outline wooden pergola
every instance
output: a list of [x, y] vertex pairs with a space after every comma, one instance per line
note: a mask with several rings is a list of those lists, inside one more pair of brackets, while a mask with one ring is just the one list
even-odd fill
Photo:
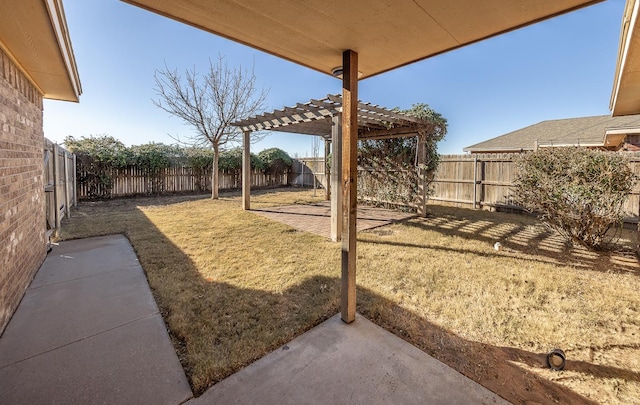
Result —
[[[241, 120], [232, 124], [243, 132], [243, 210], [250, 210], [250, 136], [252, 132], [265, 130], [319, 136], [325, 140], [325, 161], [332, 148], [333, 156], [341, 156], [342, 138], [342, 114], [343, 104], [342, 95], [331, 95], [319, 100], [313, 99], [306, 103], [299, 103], [293, 106]], [[422, 215], [426, 214], [426, 194], [425, 145], [426, 135], [433, 127], [433, 123], [369, 103], [359, 101], [357, 105], [357, 139], [384, 139], [400, 137], [418, 137], [417, 170], [420, 179], [418, 213]], [[326, 186], [327, 198], [331, 200], [331, 240], [340, 241], [342, 237], [343, 222], [350, 207], [343, 206], [342, 197], [343, 192], [341, 179], [342, 165], [341, 159], [332, 159], [328, 177], [330, 181]]]
[[342, 140], [341, 145], [343, 216], [341, 317], [347, 324], [355, 320], [356, 298], [356, 203], [358, 119], [358, 81], [448, 51], [601, 1], [597, 0], [457, 0], [418, 0], [401, 2], [389, 0], [363, 0], [316, 2], [302, 2], [298, 0], [274, 0], [270, 1], [240, 0], [217, 2], [198, 0], [123, 0], [148, 10], [191, 25], [330, 75], [340, 71], [342, 80]]

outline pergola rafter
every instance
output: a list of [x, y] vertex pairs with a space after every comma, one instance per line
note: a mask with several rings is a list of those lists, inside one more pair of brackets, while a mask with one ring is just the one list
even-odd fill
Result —
[[[294, 106], [284, 108], [238, 121], [232, 124], [245, 132], [251, 132], [267, 130], [321, 136], [328, 142], [331, 138], [333, 122], [332, 117], [336, 116], [342, 112], [342, 95], [330, 95], [320, 100], [312, 99], [306, 103], [298, 103]], [[389, 109], [369, 103], [358, 102], [358, 139], [381, 139], [395, 137], [415, 136], [419, 130], [431, 126], [429, 122]]]

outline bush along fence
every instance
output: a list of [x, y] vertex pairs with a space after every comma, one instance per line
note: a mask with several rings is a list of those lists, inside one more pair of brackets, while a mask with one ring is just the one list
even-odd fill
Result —
[[[79, 199], [98, 199], [142, 195], [156, 195], [178, 193], [194, 193], [211, 191], [213, 154], [212, 149], [193, 147], [185, 147], [155, 143], [128, 147], [113, 137], [102, 134], [102, 136], [77, 139], [68, 136], [64, 143], [76, 154], [77, 195]], [[258, 155], [251, 154], [252, 187], [270, 187], [287, 185], [287, 174], [291, 167], [292, 161], [285, 152], [276, 148], [261, 151]], [[237, 148], [221, 152], [218, 165], [218, 189], [236, 189], [241, 188], [242, 151]]]
[[[211, 192], [211, 168], [205, 169], [181, 166], [173, 166], [150, 172], [138, 166], [128, 166], [120, 168], [106, 168], [98, 172], [87, 167], [86, 163], [79, 163], [77, 168], [78, 194], [78, 199], [91, 199], [110, 198], [139, 195], [156, 195], [178, 193]], [[281, 174], [272, 174], [261, 171], [252, 171], [252, 187], [271, 187], [287, 185], [287, 173]], [[239, 189], [242, 185], [240, 171], [219, 170], [219, 189]]]
[[[442, 155], [434, 181], [434, 194], [429, 198], [432, 202], [444, 205], [495, 210], [523, 210], [515, 203], [514, 182], [516, 171], [515, 158], [521, 154], [505, 154]], [[630, 194], [624, 206], [625, 222], [637, 223], [640, 198], [640, 190], [636, 187]], [[640, 175], [640, 153], [624, 153], [633, 172]]]
[[76, 156], [70, 152], [49, 140], [45, 138], [43, 152], [44, 150], [44, 181], [46, 220], [46, 235], [48, 240], [51, 236], [56, 236], [60, 228], [61, 221], [65, 216], [69, 216], [71, 207], [77, 205], [77, 194], [75, 174]]

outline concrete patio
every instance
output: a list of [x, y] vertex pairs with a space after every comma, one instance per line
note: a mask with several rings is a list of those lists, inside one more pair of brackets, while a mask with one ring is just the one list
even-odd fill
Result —
[[0, 340], [0, 404], [56, 404], [79, 403], [228, 404], [343, 404], [500, 404], [508, 402], [359, 315], [354, 323], [347, 325], [335, 316], [235, 374], [215, 385], [198, 398], [194, 398], [135, 253], [125, 236], [117, 235], [64, 242], [54, 247], [31, 284]]

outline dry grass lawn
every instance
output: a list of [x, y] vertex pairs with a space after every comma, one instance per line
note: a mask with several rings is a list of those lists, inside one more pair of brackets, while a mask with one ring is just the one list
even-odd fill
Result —
[[[597, 403], [620, 404], [640, 403], [640, 266], [631, 248], [636, 237], [628, 231], [618, 253], [595, 254], [580, 248], [566, 248], [558, 238], [527, 216], [431, 206], [429, 218], [417, 218], [358, 234], [358, 312], [514, 403]], [[216, 202], [203, 196], [130, 199], [83, 203], [63, 225], [63, 239], [121, 233], [127, 235], [139, 257], [194, 391], [198, 393], [336, 313], [339, 308], [340, 245], [242, 210], [239, 195], [229, 193]], [[262, 193], [251, 200], [254, 207], [313, 202], [312, 192], [284, 190]], [[544, 366], [544, 354], [555, 347], [564, 349], [568, 358], [566, 371], [552, 372]], [[499, 252], [493, 248], [498, 240], [504, 246]]]

